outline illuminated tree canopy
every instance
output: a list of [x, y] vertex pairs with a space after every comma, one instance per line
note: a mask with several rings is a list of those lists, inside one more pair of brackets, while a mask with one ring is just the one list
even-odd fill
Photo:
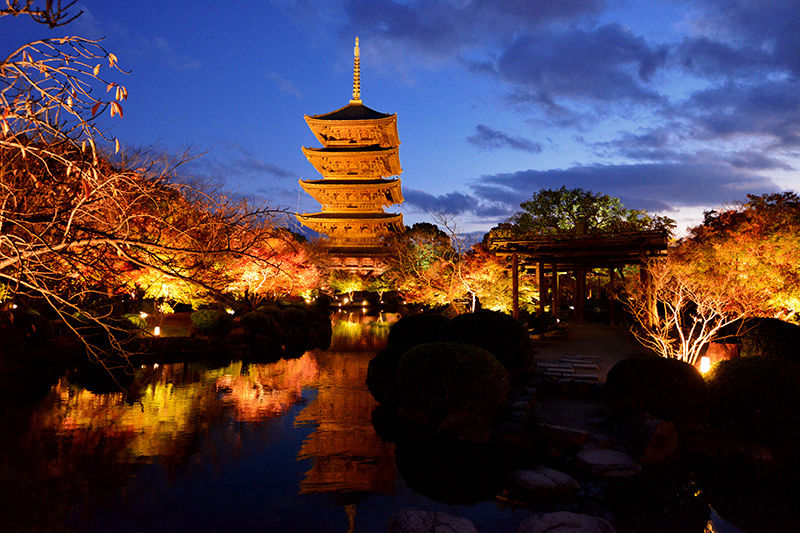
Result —
[[[166, 158], [146, 152], [131, 154], [121, 148], [119, 141], [106, 135], [97, 125], [102, 114], [121, 118], [127, 90], [109, 77], [122, 73], [113, 54], [103, 49], [99, 42], [72, 36], [31, 42], [18, 48], [0, 63], [0, 283], [0, 296], [51, 310], [72, 328], [76, 314], [109, 332], [112, 352], [124, 348], [115, 339], [111, 300], [135, 287], [137, 279], [158, 279], [160, 283], [182, 284], [182, 291], [219, 295], [226, 292], [275, 293], [291, 291], [303, 283], [317, 283], [314, 271], [296, 266], [308, 261], [298, 243], [286, 232], [275, 227], [272, 210], [219, 194], [211, 194], [180, 183], [179, 167], [188, 157]], [[41, 10], [31, 2], [7, 2], [0, 16], [23, 15], [54, 27], [73, 20], [61, 3], [46, 2]], [[84, 339], [92, 357], [102, 361], [110, 353]]]
[[522, 211], [512, 216], [509, 222], [501, 224], [491, 231], [504, 234], [519, 235], [533, 234], [540, 235], [609, 233], [616, 232], [658, 229], [671, 229], [675, 222], [666, 217], [648, 215], [647, 211], [626, 209], [619, 199], [581, 189], [568, 189], [563, 186], [557, 190], [543, 189], [533, 194], [531, 199], [520, 204]]
[[757, 307], [757, 315], [797, 322], [800, 318], [800, 198], [792, 191], [758, 196], [748, 195], [747, 201], [735, 204], [722, 210], [707, 212], [703, 223], [691, 229], [690, 236], [681, 241], [679, 249], [689, 274], [710, 290], [714, 290], [720, 278], [731, 278], [731, 289]]

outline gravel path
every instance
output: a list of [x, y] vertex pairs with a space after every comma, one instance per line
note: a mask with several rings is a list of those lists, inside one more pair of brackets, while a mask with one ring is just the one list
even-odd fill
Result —
[[581, 355], [601, 358], [596, 360], [600, 369], [596, 371], [600, 382], [604, 382], [609, 369], [620, 360], [635, 355], [649, 353], [626, 328], [597, 324], [569, 324], [566, 336], [561, 339], [548, 339], [535, 342], [537, 353], [536, 358], [537, 362], [547, 362], [556, 361], [562, 358]]
[[[604, 383], [608, 372], [618, 361], [639, 354], [649, 353], [626, 328], [595, 324], [570, 324], [566, 335], [559, 339], [549, 339], [534, 342], [538, 351], [536, 358], [537, 363], [557, 362], [563, 359], [578, 356], [592, 356], [599, 369], [587, 371], [598, 376], [598, 382]], [[535, 411], [539, 420], [550, 424], [593, 432], [604, 432], [598, 425], [598, 420], [603, 421], [607, 416], [607, 407], [602, 399], [593, 394], [543, 394]], [[539, 367], [536, 374], [545, 370]]]

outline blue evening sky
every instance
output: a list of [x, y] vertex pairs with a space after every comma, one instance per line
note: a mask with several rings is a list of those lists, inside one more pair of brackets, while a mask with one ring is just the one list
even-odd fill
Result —
[[622, 198], [626, 206], [672, 217], [683, 227], [700, 222], [703, 211], [755, 194], [800, 189], [800, 8], [798, 0], [274, 0], [229, 2], [86, 0], [71, 8], [84, 14], [69, 26], [53, 30], [9, 17], [0, 18], [0, 54], [5, 55], [24, 41], [71, 34], [100, 39], [130, 74], [114, 77], [130, 91], [123, 118], [109, 123], [124, 146], [145, 147], [156, 144], [173, 153], [190, 146], [204, 155], [187, 166], [187, 172], [223, 180], [226, 187], [277, 208], [315, 212], [320, 205], [299, 189], [298, 180], [320, 178], [301, 153], [301, 146], [318, 146], [302, 115], [322, 114], [346, 105], [351, 97], [354, 37], [361, 37], [363, 103], [378, 111], [398, 114], [404, 204], [391, 210], [403, 212], [406, 224], [431, 220], [431, 212], [451, 213], [462, 231], [485, 231], [516, 212], [520, 204], [541, 188], [578, 187]]

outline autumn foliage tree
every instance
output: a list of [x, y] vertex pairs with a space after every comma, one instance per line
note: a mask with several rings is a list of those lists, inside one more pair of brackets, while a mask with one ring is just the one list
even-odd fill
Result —
[[[651, 278], [644, 280], [630, 280], [627, 287], [629, 307], [638, 325], [634, 331], [642, 342], [660, 354], [694, 363], [707, 344], [731, 332], [736, 333], [747, 327], [746, 319], [753, 317], [771, 317], [796, 322], [800, 308], [800, 200], [794, 192], [756, 196], [749, 195], [748, 200], [722, 210], [707, 212], [702, 224], [690, 230], [690, 234], [671, 249], [666, 259], [650, 265]], [[648, 286], [657, 303], [654, 314], [647, 298]]]
[[644, 277], [628, 277], [626, 284], [626, 302], [635, 322], [632, 332], [641, 343], [663, 357], [678, 359], [692, 364], [696, 363], [709, 342], [721, 339], [721, 332], [742, 326], [742, 320], [754, 314], [756, 307], [752, 302], [735, 291], [736, 277], [728, 272], [721, 271], [714, 286], [707, 286], [704, 281], [692, 275], [692, 256], [674, 248], [667, 257], [651, 261], [647, 266], [648, 275]]
[[453, 246], [449, 235], [434, 224], [423, 222], [414, 224], [403, 233], [391, 236], [387, 241], [391, 252], [387, 275], [392, 278], [397, 289], [408, 302], [422, 304], [434, 307], [448, 307], [454, 314], [459, 312], [457, 300], [466, 296], [469, 288], [460, 278], [460, 268], [461, 256]]
[[[102, 114], [121, 118], [126, 89], [104, 76], [120, 72], [115, 55], [104, 50], [98, 42], [74, 36], [36, 41], [23, 45], [0, 62], [0, 281], [4, 298], [47, 307], [83, 340], [92, 359], [105, 361], [111, 353], [125, 353], [119, 323], [113, 319], [114, 307], [107, 304], [110, 297], [124, 290], [136, 272], [153, 271], [211, 292], [222, 293], [232, 284], [230, 264], [243, 258], [264, 269], [287, 271], [274, 260], [285, 250], [274, 243], [283, 237], [275, 230], [269, 210], [223, 196], [210, 194], [179, 184], [177, 168], [182, 160], [137, 160], [121, 152], [118, 140], [107, 137], [96, 124]], [[0, 17], [19, 14], [54, 27], [73, 19], [66, 11], [73, 5], [46, 1], [40, 9], [33, 2], [8, 2]], [[108, 343], [96, 343], [81, 332], [84, 325], [106, 331]]]
[[681, 248], [693, 256], [692, 275], [711, 289], [723, 271], [732, 278], [732, 290], [756, 306], [758, 315], [793, 322], [800, 322], [800, 198], [793, 191], [758, 196], [748, 195], [747, 200], [720, 210], [707, 212], [702, 224], [691, 229], [690, 236], [681, 243]]

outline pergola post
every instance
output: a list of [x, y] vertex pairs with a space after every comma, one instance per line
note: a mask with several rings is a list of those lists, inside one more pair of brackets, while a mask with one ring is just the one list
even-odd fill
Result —
[[615, 268], [610, 266], [609, 271], [609, 289], [607, 293], [609, 300], [609, 319], [611, 327], [616, 325], [615, 306], [615, 294], [614, 290], [615, 280]]
[[558, 267], [555, 261], [552, 265], [553, 276], [552, 289], [553, 294], [552, 297], [552, 315], [558, 318], [558, 312], [560, 305], [560, 288], [558, 272]]
[[512, 315], [515, 319], [519, 319], [519, 263], [518, 254], [514, 253], [512, 256]]
[[539, 312], [542, 316], [545, 312], [545, 303], [546, 295], [544, 271], [544, 262], [540, 260], [538, 264], [537, 270], [539, 287]]
[[586, 286], [586, 269], [581, 267], [576, 272], [576, 292], [575, 296], [576, 298], [576, 305], [578, 317], [578, 321], [580, 324], [584, 323], [585, 317]]

